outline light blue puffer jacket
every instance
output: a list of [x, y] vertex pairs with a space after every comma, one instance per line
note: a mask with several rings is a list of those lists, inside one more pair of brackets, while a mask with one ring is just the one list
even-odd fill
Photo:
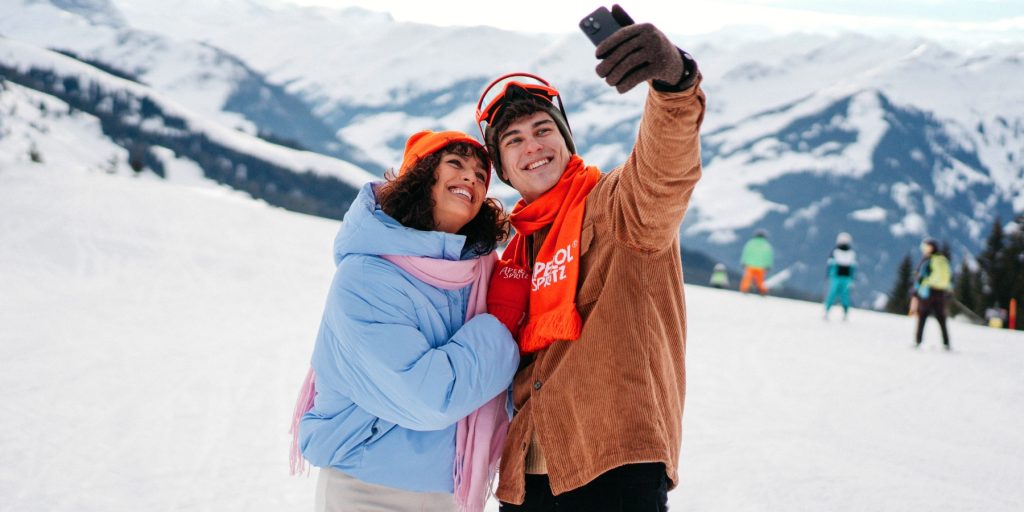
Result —
[[331, 467], [366, 482], [421, 492], [453, 492], [453, 466], [456, 422], [509, 387], [518, 363], [518, 348], [508, 330], [492, 315], [482, 313], [465, 323], [469, 287], [454, 291], [434, 288], [409, 275], [378, 255], [420, 256], [458, 260], [462, 258], [465, 236], [408, 229], [378, 209], [372, 183], [364, 186], [347, 214], [335, 242], [336, 273], [330, 289], [312, 359], [317, 391], [313, 408], [301, 418], [299, 443], [305, 458], [316, 467]]

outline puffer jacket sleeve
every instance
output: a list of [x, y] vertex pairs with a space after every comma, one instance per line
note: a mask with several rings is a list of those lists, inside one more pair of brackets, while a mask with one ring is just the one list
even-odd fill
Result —
[[344, 279], [335, 278], [327, 303], [323, 325], [332, 334], [335, 341], [330, 357], [339, 369], [341, 379], [355, 404], [378, 417], [412, 430], [439, 430], [450, 426], [506, 389], [510, 384], [518, 363], [518, 348], [507, 328], [491, 314], [479, 314], [464, 324], [446, 343], [434, 348], [419, 329], [416, 308], [433, 306], [414, 303], [408, 282], [392, 267], [378, 260], [359, 259], [351, 264], [354, 268], [345, 269], [351, 260], [347, 260], [339, 266], [339, 275], [344, 273]]

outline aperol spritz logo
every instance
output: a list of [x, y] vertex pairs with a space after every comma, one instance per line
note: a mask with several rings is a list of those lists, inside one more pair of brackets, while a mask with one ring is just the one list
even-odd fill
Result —
[[578, 241], [573, 241], [572, 243], [558, 250], [550, 261], [544, 262], [538, 262], [534, 265], [532, 284], [532, 291], [537, 291], [541, 289], [564, 280], [567, 274], [566, 269], [567, 264], [575, 260], [573, 251], [578, 249]]
[[503, 266], [499, 271], [499, 277], [503, 279], [518, 280], [524, 280], [530, 277], [526, 269], [516, 266]]

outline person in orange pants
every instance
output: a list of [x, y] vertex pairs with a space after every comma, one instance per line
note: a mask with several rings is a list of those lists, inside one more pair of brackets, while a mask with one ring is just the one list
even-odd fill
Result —
[[766, 295], [768, 293], [768, 289], [764, 282], [766, 270], [765, 268], [747, 267], [746, 268], [740, 284], [740, 291], [744, 293], [748, 293], [752, 280], [761, 295]]
[[761, 295], [767, 295], [768, 289], [765, 283], [765, 273], [773, 266], [773, 250], [766, 238], [765, 230], [757, 230], [754, 236], [745, 244], [741, 257], [741, 264], [746, 268], [740, 284], [740, 292], [748, 293], [752, 279], [756, 285]]

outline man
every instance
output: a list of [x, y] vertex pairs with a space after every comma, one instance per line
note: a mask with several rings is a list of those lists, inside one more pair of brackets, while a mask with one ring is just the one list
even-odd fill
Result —
[[763, 296], [768, 294], [768, 288], [765, 282], [766, 273], [773, 265], [773, 249], [767, 240], [765, 231], [758, 229], [750, 240], [745, 244], [741, 254], [741, 265], [746, 268], [740, 285], [740, 292], [748, 293], [752, 280], [757, 287], [759, 292]]
[[[699, 129], [706, 107], [696, 63], [650, 24], [636, 24], [616, 5], [612, 14], [625, 26], [596, 48], [598, 74], [621, 93], [645, 81], [650, 87], [634, 149], [623, 165], [606, 174], [585, 165], [576, 152], [557, 90], [533, 75], [504, 76], [483, 92], [477, 113], [499, 177], [523, 195], [510, 216], [516, 233], [492, 282], [489, 310], [510, 307], [507, 276], [524, 275], [529, 288], [529, 308], [518, 332], [523, 361], [513, 384], [514, 415], [503, 454], [497, 495], [504, 511], [583, 510], [587, 511], [666, 510], [668, 490], [677, 484], [685, 383], [685, 310], [678, 230], [701, 172]], [[528, 272], [501, 272], [501, 267], [520, 267]]]

